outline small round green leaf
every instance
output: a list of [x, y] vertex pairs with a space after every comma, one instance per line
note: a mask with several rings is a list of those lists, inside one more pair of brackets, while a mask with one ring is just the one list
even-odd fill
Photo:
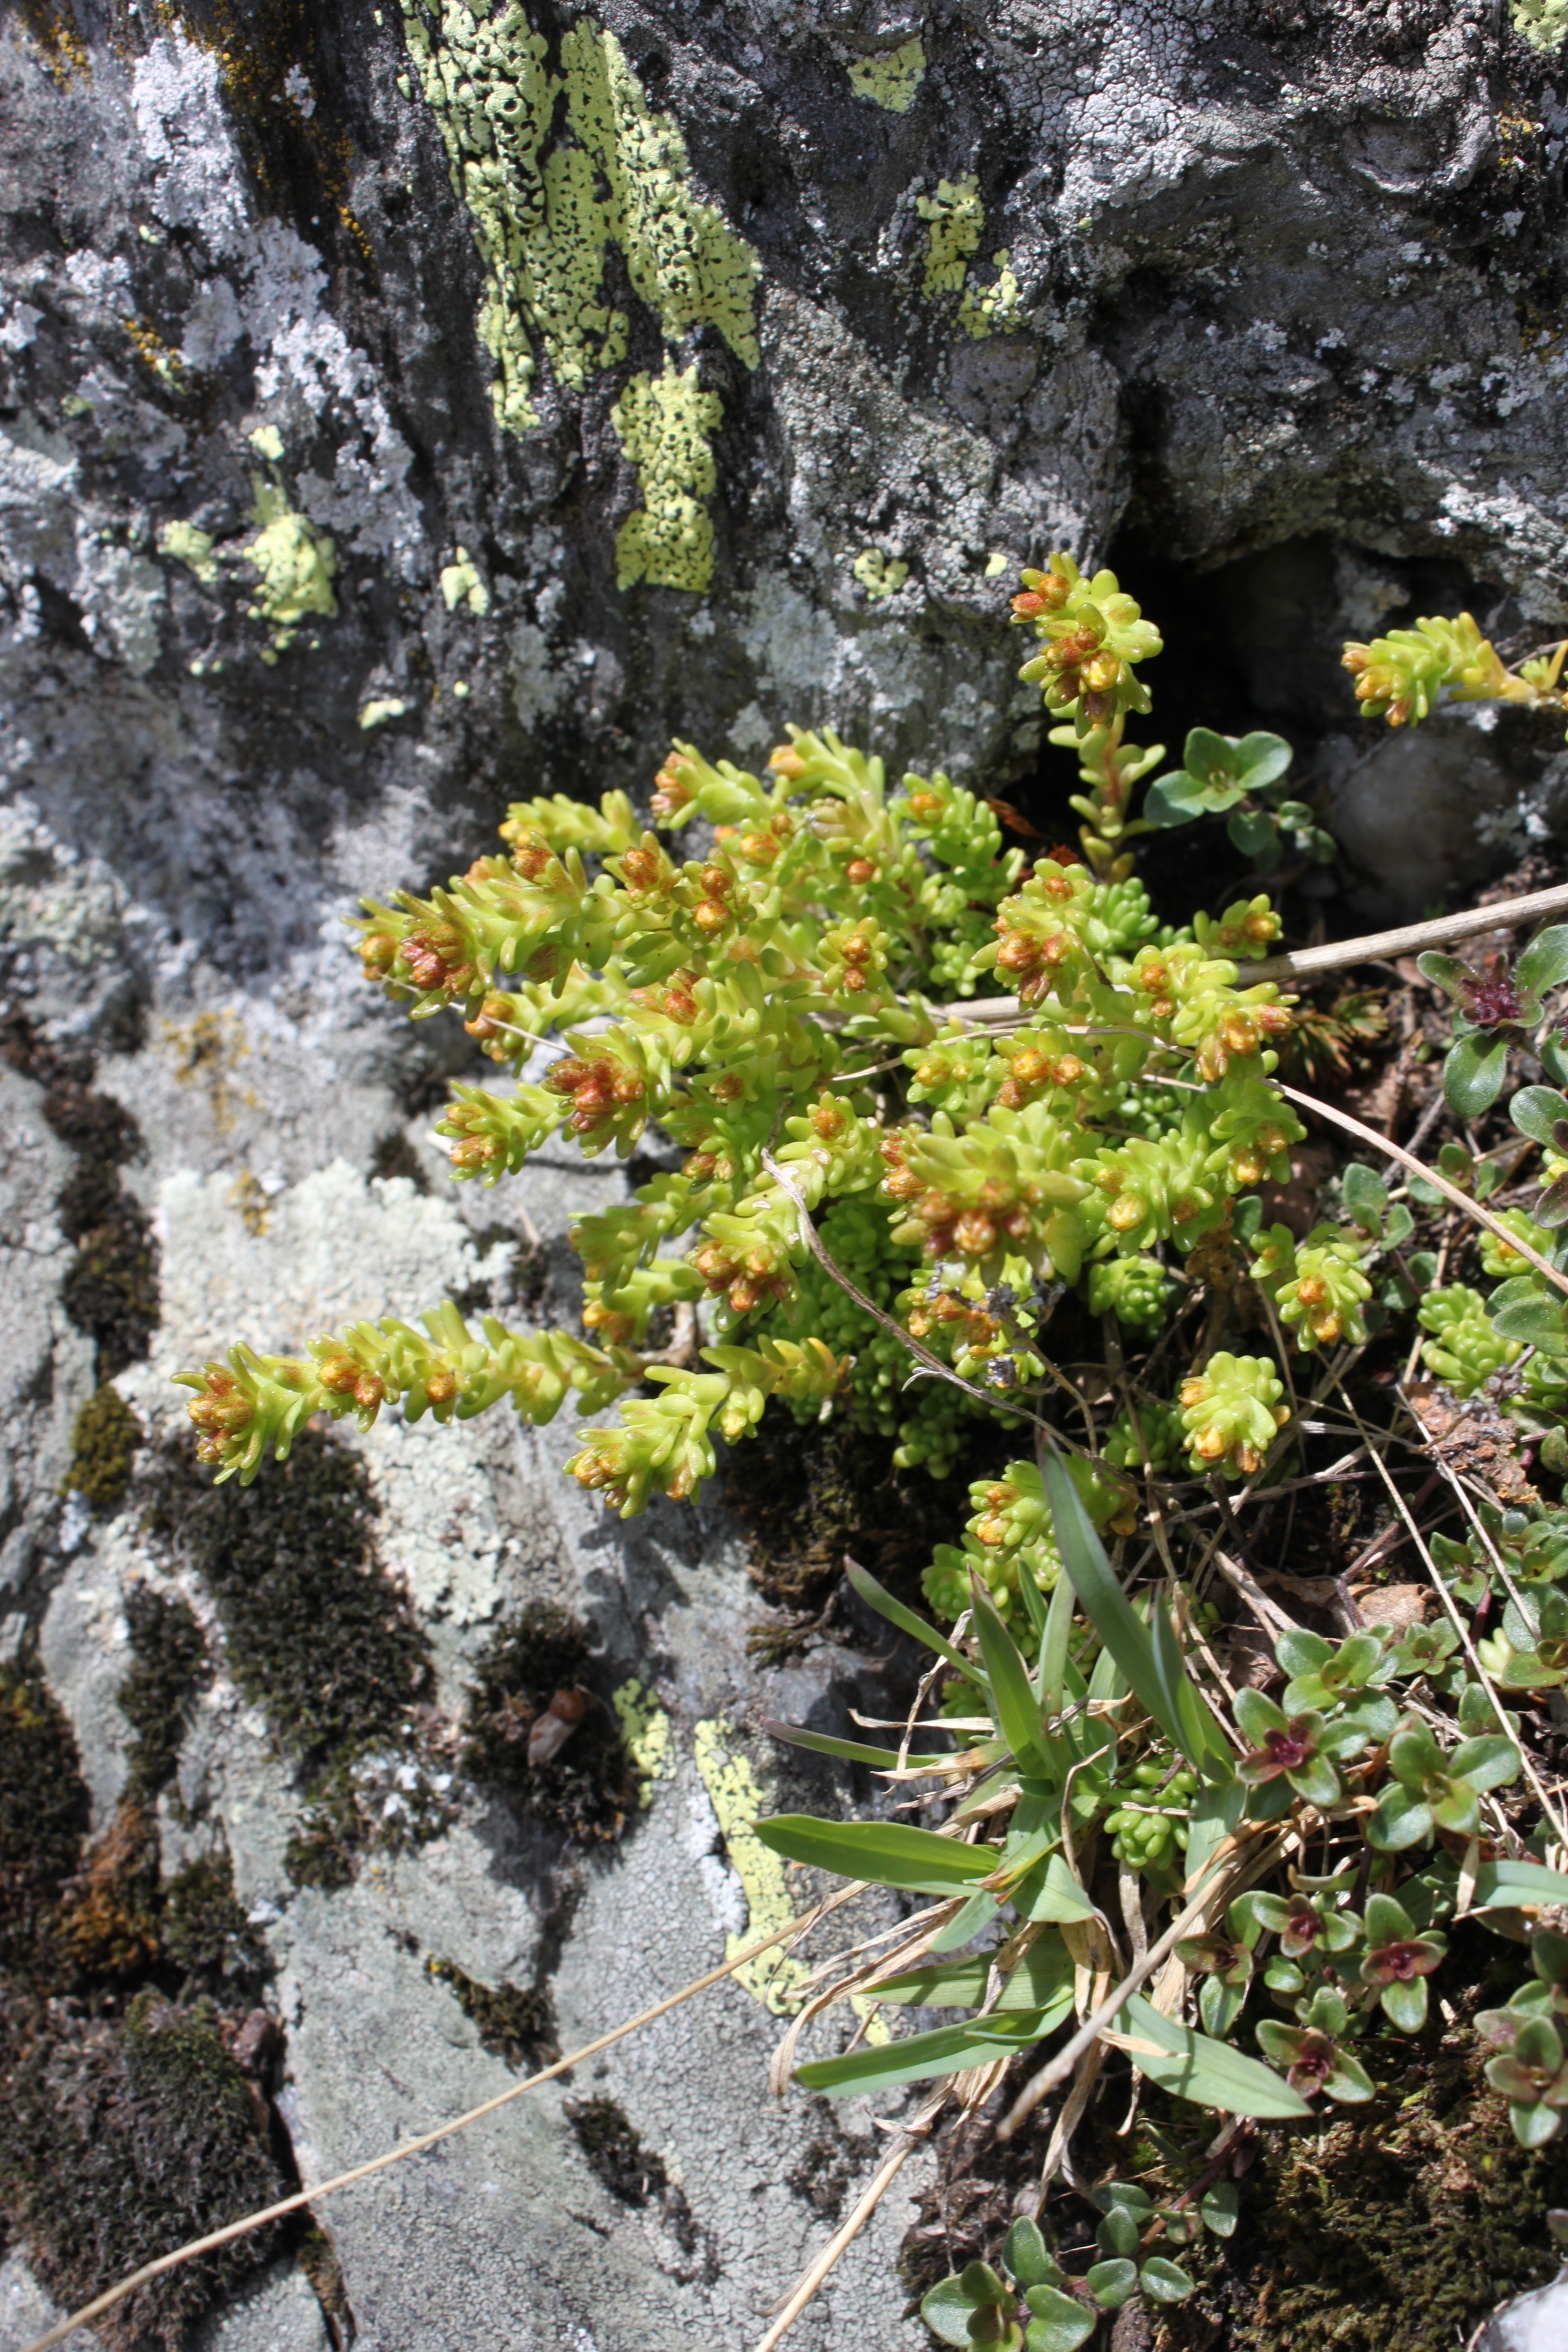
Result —
[[1522, 953], [1517, 968], [1517, 981], [1522, 988], [1538, 996], [1560, 985], [1568, 976], [1568, 925], [1555, 925], [1540, 933]]
[[1097, 2302], [1107, 2309], [1116, 2309], [1126, 2302], [1138, 2288], [1138, 2267], [1131, 2259], [1115, 2258], [1095, 2264], [1087, 2273], [1085, 2283]]
[[1030, 2289], [1024, 2300], [1033, 2316], [1025, 2334], [1026, 2352], [1075, 2352], [1094, 2331], [1098, 2323], [1097, 2314], [1069, 2295], [1047, 2285]]
[[1020, 2286], [1026, 2288], [1051, 2282], [1057, 2274], [1057, 2268], [1038, 2224], [1030, 2218], [1020, 2217], [1011, 2223], [1004, 2242], [1002, 2256], [1003, 2265]]
[[1554, 1140], [1554, 1131], [1559, 1123], [1568, 1122], [1568, 1096], [1554, 1089], [1538, 1086], [1528, 1086], [1517, 1091], [1510, 1101], [1509, 1115], [1518, 1130], [1540, 1144], [1550, 1146]]
[[921, 2303], [921, 2315], [930, 2330], [943, 2343], [962, 2346], [970, 2345], [969, 2319], [977, 2305], [965, 2290], [961, 2277], [955, 2275], [942, 2280], [927, 2292]]
[[1426, 2022], [1428, 2006], [1428, 1989], [1425, 1977], [1418, 1977], [1410, 1981], [1395, 1980], [1381, 1988], [1380, 2003], [1383, 2011], [1397, 2031], [1404, 2033], [1418, 2033]]
[[1185, 2270], [1164, 2258], [1153, 2256], [1144, 2262], [1140, 2276], [1140, 2283], [1145, 2293], [1154, 2300], [1163, 2303], [1174, 2303], [1185, 2299], [1195, 2291], [1195, 2283]]
[[1096, 2232], [1096, 2242], [1108, 2255], [1129, 2256], [1137, 2249], [1140, 2233], [1139, 2221], [1123, 2207], [1114, 2207], [1102, 2220]]
[[1239, 2193], [1235, 2182], [1223, 2181], [1216, 2184], [1205, 2193], [1199, 2206], [1202, 2218], [1210, 2230], [1222, 2238], [1228, 2238], [1234, 2234], [1239, 2218]]

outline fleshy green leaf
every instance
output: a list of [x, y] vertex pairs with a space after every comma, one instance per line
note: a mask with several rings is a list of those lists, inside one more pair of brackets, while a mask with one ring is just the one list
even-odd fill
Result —
[[1043, 2234], [1034, 2220], [1024, 2216], [1014, 2220], [1008, 2230], [1001, 2255], [1004, 2266], [1021, 2287], [1026, 2288], [1050, 2283], [1058, 2274], [1058, 2267], [1047, 2248]]
[[1509, 1116], [1518, 1130], [1539, 1144], [1550, 1147], [1554, 1145], [1556, 1127], [1568, 1121], [1568, 1097], [1556, 1090], [1539, 1086], [1529, 1086], [1516, 1091], [1509, 1105]]
[[1452, 1109], [1465, 1121], [1475, 1120], [1491, 1108], [1501, 1091], [1506, 1077], [1509, 1047], [1508, 1037], [1478, 1033], [1463, 1037], [1452, 1047], [1445, 1060], [1443, 1075], [1444, 1096]]
[[[1086, 2274], [1085, 2283], [1090, 2293], [1104, 2309], [1117, 2309], [1137, 2291], [1139, 2281], [1137, 2264], [1123, 2255], [1094, 2264]], [[1136, 2247], [1138, 2235], [1136, 2228], [1131, 2231], [1131, 2242]]]
[[1568, 1349], [1568, 1309], [1561, 1298], [1553, 1299], [1542, 1290], [1533, 1297], [1519, 1300], [1489, 1314], [1493, 1327], [1502, 1337], [1515, 1340], [1549, 1355], [1560, 1356]]
[[945, 1895], [963, 1891], [995, 1869], [998, 1857], [994, 1848], [968, 1846], [911, 1825], [886, 1822], [844, 1822], [803, 1815], [781, 1815], [757, 1823], [756, 1835], [765, 1846], [781, 1856], [852, 1879], [861, 1879], [907, 1891]]
[[1428, 2006], [1428, 1989], [1425, 1977], [1418, 1977], [1410, 1981], [1395, 1980], [1382, 1987], [1380, 1994], [1381, 2008], [1395, 2028], [1402, 2033], [1418, 2033], [1426, 2022]]
[[1144, 799], [1143, 816], [1145, 822], [1156, 829], [1171, 829], [1191, 823], [1208, 811], [1204, 788], [1184, 772], [1177, 771], [1157, 779], [1149, 788]]
[[1222, 2238], [1230, 2238], [1237, 2228], [1239, 2216], [1239, 2194], [1234, 2181], [1220, 2181], [1204, 2194], [1200, 2204], [1202, 2219], [1211, 2231]]
[[1143, 2264], [1139, 2280], [1143, 2290], [1151, 2299], [1163, 2303], [1174, 2303], [1187, 2299], [1195, 2290], [1195, 2282], [1184, 2269], [1163, 2257], [1151, 2256]]
[[1033, 2316], [1025, 2334], [1026, 2352], [1076, 2352], [1098, 2325], [1098, 2315], [1073, 2298], [1048, 2284], [1029, 2289], [1025, 2302]]
[[1265, 731], [1256, 731], [1246, 735], [1234, 745], [1232, 755], [1237, 775], [1250, 792], [1262, 792], [1278, 782], [1287, 772], [1293, 757], [1291, 746], [1283, 738]]
[[1163, 2016], [1142, 1995], [1133, 1995], [1126, 2008], [1134, 2065], [1162, 2088], [1176, 2095], [1224, 2112], [1266, 2118], [1294, 2117], [1311, 2113], [1307, 2101], [1269, 2067]]
[[934, 2335], [943, 2343], [958, 2346], [970, 2346], [969, 2317], [977, 2307], [965, 2289], [961, 2277], [953, 2274], [928, 2290], [921, 2303], [921, 2316]]
[[1522, 988], [1539, 997], [1568, 980], [1568, 926], [1555, 925], [1540, 933], [1523, 952], [1517, 966], [1517, 981]]

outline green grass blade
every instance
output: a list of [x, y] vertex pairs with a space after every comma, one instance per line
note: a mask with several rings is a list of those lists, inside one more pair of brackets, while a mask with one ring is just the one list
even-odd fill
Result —
[[1042, 1747], [1039, 1704], [1024, 1661], [1000, 1615], [976, 1577], [970, 1577], [975, 1627], [990, 1681], [996, 1719], [1017, 1761], [1026, 1772], [1047, 1773], [1050, 1765]]
[[841, 2095], [853, 2092], [879, 2093], [909, 2082], [940, 2078], [1032, 2045], [1054, 2029], [1072, 2010], [1070, 1989], [1051, 2008], [935, 2030], [896, 2041], [881, 2048], [862, 2049], [839, 2058], [809, 2063], [797, 2069], [793, 2078], [807, 2089]]
[[803, 1815], [783, 1815], [759, 1822], [755, 1834], [766, 1847], [782, 1856], [851, 1879], [858, 1879], [907, 1891], [943, 1895], [964, 1892], [995, 1869], [999, 1857], [992, 1846], [968, 1846], [908, 1824], [876, 1822], [844, 1822]]
[[1054, 1522], [1058, 1546], [1077, 1595], [1118, 1671], [1154, 1720], [1195, 1767], [1201, 1765], [1203, 1750], [1189, 1754], [1190, 1735], [1158, 1664], [1152, 1640], [1121, 1589], [1102, 1544], [1058, 1451], [1052, 1444], [1040, 1463]]
[[1204, 2106], [1237, 2115], [1271, 2119], [1311, 2116], [1311, 2106], [1278, 2074], [1263, 2063], [1161, 2015], [1144, 1996], [1134, 1994], [1126, 2005], [1125, 2015], [1135, 2067], [1172, 2094]]
[[971, 1679], [977, 1678], [974, 1663], [967, 1659], [928, 1622], [900, 1603], [872, 1576], [855, 1562], [846, 1560], [845, 1571], [852, 1588], [865, 1603], [892, 1624], [940, 1656]]
[[[771, 1719], [762, 1719], [758, 1728], [770, 1735], [795, 1746], [841, 1760], [890, 1771], [899, 1768], [899, 1755], [896, 1749], [851, 1741]], [[910, 1754], [904, 1761], [906, 1769], [942, 1768], [951, 1764], [957, 1749], [937, 1754]]]

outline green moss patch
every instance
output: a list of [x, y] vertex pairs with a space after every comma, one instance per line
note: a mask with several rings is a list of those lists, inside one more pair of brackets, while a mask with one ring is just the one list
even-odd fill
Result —
[[[617, 1837], [639, 1802], [636, 1775], [606, 1686], [607, 1678], [592, 1658], [587, 1630], [562, 1610], [546, 1604], [532, 1604], [500, 1627], [478, 1661], [478, 1679], [470, 1695], [462, 1762], [475, 1781], [503, 1796], [516, 1813], [583, 1842]], [[588, 1704], [563, 1745], [548, 1759], [529, 1764], [530, 1739], [557, 1692], [581, 1692]]]
[[190, 1604], [182, 1597], [139, 1585], [127, 1593], [125, 1607], [133, 1663], [115, 1697], [133, 1733], [129, 1761], [131, 1786], [143, 1796], [154, 1797], [173, 1779], [196, 1695], [212, 1673], [205, 1638]]
[[130, 1487], [137, 1450], [145, 1437], [141, 1422], [111, 1383], [104, 1383], [80, 1409], [73, 1428], [72, 1465], [65, 1481], [66, 1490], [80, 1494], [84, 1502], [96, 1512], [110, 1513], [122, 1503]]
[[[1242, 2226], [1225, 2252], [1233, 2319], [1228, 2341], [1239, 2352], [1424, 2352], [1465, 2341], [1494, 2305], [1555, 2276], [1559, 2258], [1546, 2222], [1547, 2210], [1568, 2204], [1568, 2148], [1561, 2140], [1533, 2153], [1517, 2146], [1503, 2102], [1485, 2086], [1473, 2050], [1443, 2050], [1408, 2106], [1378, 2105], [1320, 2130], [1275, 2138], [1242, 2191]], [[1171, 2345], [1185, 2348], [1213, 2340], [1196, 2311], [1171, 2314]]]
[[306, 1430], [274, 1480], [214, 1487], [184, 1444], [166, 1449], [156, 1474], [150, 1523], [199, 1575], [217, 1604], [229, 1671], [242, 1694], [263, 1709], [278, 1747], [307, 1779], [307, 1806], [286, 1858], [294, 1882], [326, 1888], [348, 1883], [356, 1855], [372, 1846], [402, 1846], [435, 1833], [450, 1817], [445, 1777], [422, 1758], [427, 1736], [414, 1714], [431, 1686], [429, 1647], [406, 1595], [382, 1568], [373, 1542], [377, 1506], [361, 1459], [330, 1433]]
[[[67, 2309], [81, 2304], [111, 2280], [180, 2244], [286, 2193], [288, 2186], [269, 2149], [263, 2106], [223, 2047], [216, 2011], [206, 2004], [179, 2009], [149, 1987], [131, 2004], [122, 2027], [78, 2020], [14, 2033], [0, 2090], [0, 2210], [46, 2290]], [[174, 2270], [138, 2290], [94, 2326], [113, 2352], [143, 2352], [150, 2343], [178, 2352], [188, 2326], [216, 2296], [237, 2286], [275, 2257], [282, 2240], [277, 2226], [248, 2235], [202, 2261]]]
[[230, 1674], [245, 1697], [265, 1710], [273, 1735], [287, 1756], [304, 1767], [319, 1766], [345, 1747], [396, 1740], [430, 1679], [428, 1646], [405, 1596], [374, 1555], [373, 1526], [377, 1508], [361, 1460], [329, 1434], [306, 1430], [275, 1477], [245, 1489], [233, 1483], [214, 1488], [183, 1446], [166, 1453], [158, 1480], [154, 1525], [171, 1534], [218, 1604]]
[[51, 1127], [77, 1156], [77, 1165], [55, 1203], [62, 1230], [79, 1253], [62, 1286], [62, 1298], [71, 1321], [95, 1341], [100, 1379], [107, 1379], [144, 1358], [159, 1317], [158, 1249], [147, 1213], [121, 1183], [120, 1166], [141, 1154], [142, 1140], [136, 1122], [122, 1104], [92, 1090], [76, 1076], [57, 1077], [45, 1098], [44, 1113]]
[[249, 1978], [259, 1978], [266, 1968], [266, 1955], [235, 1893], [231, 1857], [225, 1847], [215, 1853], [189, 1861], [172, 1876], [165, 1893], [163, 1939], [168, 1959], [204, 1990], [215, 1992]]

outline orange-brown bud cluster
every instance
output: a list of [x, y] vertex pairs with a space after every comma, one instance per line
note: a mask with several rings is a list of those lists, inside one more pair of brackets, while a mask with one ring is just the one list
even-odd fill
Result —
[[663, 983], [631, 990], [631, 1000], [646, 1011], [662, 1015], [683, 1027], [691, 1027], [698, 1018], [699, 1006], [693, 992], [700, 976], [689, 968], [676, 973]]
[[862, 855], [858, 855], [849, 861], [845, 870], [847, 880], [856, 885], [863, 886], [877, 879], [878, 868], [872, 860]]
[[410, 933], [403, 942], [402, 958], [412, 983], [422, 990], [442, 993], [452, 999], [473, 995], [478, 985], [478, 975], [462, 932], [455, 925], [436, 921]]
[[520, 877], [533, 884], [540, 884], [553, 866], [559, 870], [559, 862], [550, 844], [538, 832], [519, 830], [512, 834], [511, 864]]
[[623, 853], [619, 862], [620, 878], [629, 896], [636, 898], [667, 895], [674, 885], [675, 873], [671, 863], [657, 846], [634, 846]]
[[740, 1256], [718, 1242], [710, 1242], [692, 1260], [710, 1295], [726, 1294], [732, 1311], [742, 1315], [775, 1300], [789, 1299], [794, 1288], [789, 1270], [777, 1268], [771, 1251], [764, 1246]]
[[188, 1407], [189, 1417], [202, 1434], [196, 1450], [198, 1460], [209, 1466], [221, 1467], [234, 1443], [245, 1433], [254, 1418], [254, 1405], [238, 1382], [228, 1372], [217, 1366], [208, 1369], [206, 1389], [194, 1397]]
[[554, 1065], [544, 1082], [549, 1091], [572, 1099], [574, 1107], [566, 1124], [575, 1132], [587, 1135], [645, 1099], [646, 1089], [643, 1079], [629, 1066], [604, 1056], [589, 1063], [571, 1055]]
[[375, 1415], [385, 1396], [385, 1386], [379, 1375], [362, 1367], [352, 1356], [345, 1355], [328, 1359], [319, 1366], [318, 1375], [321, 1384], [331, 1395], [351, 1398], [358, 1410]]
[[1200, 1049], [1195, 1062], [1199, 1075], [1208, 1083], [1215, 1083], [1224, 1077], [1232, 1059], [1247, 1058], [1257, 1053], [1265, 1038], [1287, 1034], [1292, 1017], [1285, 1007], [1264, 1005], [1236, 1009], [1226, 1015]]
[[827, 1093], [821, 1093], [811, 1114], [812, 1129], [821, 1141], [828, 1143], [839, 1139], [853, 1123], [853, 1116], [847, 1105]]
[[975, 1310], [968, 1301], [950, 1292], [942, 1291], [933, 1299], [917, 1299], [908, 1312], [907, 1325], [913, 1337], [924, 1339], [933, 1332], [960, 1323], [967, 1324]]
[[1070, 594], [1070, 582], [1056, 573], [1044, 573], [1030, 569], [1022, 572], [1023, 591], [1012, 599], [1012, 612], [1021, 619], [1035, 618], [1042, 614], [1060, 610]]
[[997, 1104], [1008, 1109], [1021, 1108], [1048, 1087], [1073, 1087], [1090, 1074], [1088, 1066], [1073, 1053], [1054, 1055], [1041, 1048], [1029, 1046], [1011, 1056], [1010, 1073], [996, 1094]]
[[1227, 954], [1246, 947], [1268, 945], [1280, 934], [1280, 920], [1272, 911], [1259, 910], [1249, 913], [1241, 923], [1223, 923], [1209, 934], [1211, 943]]
[[786, 744], [777, 747], [771, 752], [768, 763], [770, 771], [790, 781], [797, 781], [807, 773], [807, 762], [792, 745]]
[[367, 978], [377, 982], [385, 979], [399, 952], [399, 941], [388, 933], [371, 933], [360, 940], [357, 949]]
[[672, 748], [656, 777], [651, 806], [654, 816], [667, 820], [683, 811], [695, 797], [690, 780], [695, 774], [693, 763], [684, 755]]
[[592, 1301], [583, 1308], [582, 1319], [585, 1329], [597, 1333], [607, 1347], [623, 1347], [631, 1345], [636, 1337], [636, 1316], [612, 1308], [601, 1301]]
[[997, 972], [1012, 980], [1021, 1002], [1033, 1003], [1048, 993], [1055, 979], [1078, 955], [1077, 941], [1065, 927], [1045, 933], [1014, 928], [1006, 916], [997, 916], [995, 928], [1001, 939], [996, 961]]

